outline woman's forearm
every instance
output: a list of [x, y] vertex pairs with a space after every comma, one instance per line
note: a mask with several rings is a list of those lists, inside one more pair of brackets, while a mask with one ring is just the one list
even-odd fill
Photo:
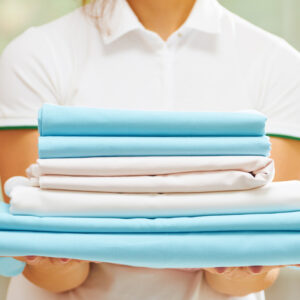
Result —
[[296, 140], [284, 138], [273, 137], [271, 138], [272, 148], [271, 157], [274, 159], [276, 172], [275, 181], [300, 180], [300, 140]]
[[[38, 156], [38, 134], [37, 130], [23, 129], [17, 130], [0, 130], [0, 174], [2, 186], [9, 177], [16, 176], [24, 176], [26, 168], [31, 164], [35, 162]], [[8, 198], [5, 196], [4, 198], [6, 202], [8, 202]]]

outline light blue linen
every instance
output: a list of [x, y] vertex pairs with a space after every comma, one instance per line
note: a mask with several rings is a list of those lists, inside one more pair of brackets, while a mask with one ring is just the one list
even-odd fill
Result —
[[231, 266], [268, 265], [300, 264], [300, 231], [291, 231], [255, 232], [251, 231], [239, 232], [232, 232], [184, 233], [171, 233], [123, 234], [97, 234], [75, 233], [51, 233], [23, 231], [0, 231], [0, 256], [13, 256], [36, 255], [54, 257], [66, 257], [76, 259], [107, 262], [133, 266], [156, 268], [193, 268]]
[[265, 134], [265, 127], [266, 117], [260, 113], [256, 112], [211, 112], [147, 111], [115, 110], [81, 107], [76, 107], [60, 106], [49, 104], [45, 104], [39, 112], [39, 127], [40, 135], [45, 136], [260, 136]]
[[134, 266], [158, 268], [194, 268], [224, 266], [268, 265], [295, 264], [300, 263], [300, 212], [253, 215], [213, 216], [190, 218], [143, 219], [92, 219], [21, 217], [9, 216], [8, 207], [2, 204], [0, 219], [0, 256], [17, 256], [34, 255], [56, 257], [61, 257], [114, 263]]
[[14, 216], [9, 213], [9, 206], [1, 203], [0, 208], [0, 230], [32, 231], [74, 233], [165, 233], [188, 232], [206, 232], [239, 231], [276, 231], [280, 230], [291, 231], [300, 231], [300, 211], [283, 213], [255, 214], [221, 215], [194, 217], [162, 218], [147, 219], [149, 218], [132, 218], [128, 219], [110, 218], [83, 218], [59, 217]]
[[88, 157], [111, 156], [219, 156], [242, 156], [246, 155], [253, 156], [268, 156], [270, 151], [270, 143], [269, 138], [265, 136], [259, 137], [64, 137], [59, 136], [55, 137], [39, 137], [39, 157], [44, 159], [49, 158], [73, 158]]
[[11, 277], [16, 276], [23, 272], [23, 271], [25, 267], [25, 263], [19, 261], [9, 257], [0, 257], [0, 275], [6, 277]]

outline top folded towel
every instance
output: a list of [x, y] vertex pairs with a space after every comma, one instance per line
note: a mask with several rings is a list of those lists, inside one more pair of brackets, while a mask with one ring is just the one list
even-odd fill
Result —
[[41, 109], [39, 113], [39, 131], [41, 136], [144, 136], [169, 137], [174, 136], [178, 137], [193, 136], [261, 136], [265, 134], [265, 127], [266, 117], [262, 114], [255, 111], [239, 112], [190, 112], [168, 111], [147, 111], [117, 110], [93, 108], [60, 106], [49, 104], [45, 104]]

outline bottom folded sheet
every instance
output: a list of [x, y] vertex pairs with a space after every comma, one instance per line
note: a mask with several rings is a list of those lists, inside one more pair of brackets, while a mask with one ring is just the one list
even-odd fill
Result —
[[65, 257], [77, 259], [106, 262], [134, 266], [157, 268], [195, 268], [229, 266], [270, 265], [286, 265], [300, 263], [300, 231], [296, 232], [283, 231], [273, 232], [233, 232], [211, 233], [184, 233], [162, 234], [110, 234], [56, 233], [5, 231], [0, 231], [0, 256], [13, 256], [36, 255], [54, 257]]
[[300, 263], [300, 212], [265, 214], [226, 215], [183, 218], [131, 219], [104, 218], [65, 218], [26, 216], [14, 216], [9, 213], [9, 205], [0, 204], [0, 256], [17, 256], [34, 255], [54, 257], [65, 257], [77, 259], [106, 262], [134, 266], [157, 268], [193, 268], [231, 266], [264, 265], [280, 265]]

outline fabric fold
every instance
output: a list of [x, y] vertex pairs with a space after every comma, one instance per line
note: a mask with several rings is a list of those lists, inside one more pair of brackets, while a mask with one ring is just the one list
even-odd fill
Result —
[[52, 175], [36, 177], [30, 179], [31, 185], [39, 187], [42, 189], [80, 191], [120, 193], [184, 193], [207, 192], [243, 190], [247, 190], [261, 187], [270, 181], [269, 174], [261, 173], [254, 175], [248, 173], [237, 171], [217, 171], [215, 172], [206, 172], [180, 173], [167, 175], [145, 176], [102, 177], [61, 176], [54, 176]]
[[45, 104], [40, 111], [38, 123], [41, 136], [260, 136], [265, 134], [265, 127], [266, 117], [262, 114], [255, 111], [233, 112], [192, 112], [170, 111], [144, 111], [103, 109], [97, 108], [60, 106], [49, 104]]
[[178, 157], [174, 156], [158, 157], [160, 156], [152, 157], [102, 157], [80, 158], [56, 159], [38, 159], [36, 164], [31, 165], [27, 170], [28, 177], [38, 177], [42, 175], [87, 176], [124, 176], [147, 175], [155, 175], [194, 172], [223, 171], [236, 170], [244, 172], [258, 174], [263, 169], [269, 168], [273, 163], [272, 159], [260, 156], [209, 156], [205, 157], [201, 156], [182, 156]]
[[[272, 159], [261, 157], [219, 157], [183, 157], [182, 161], [179, 157], [168, 157], [165, 159], [161, 157], [120, 157], [118, 158], [60, 159], [38, 160], [38, 163], [30, 166], [27, 170], [27, 174], [30, 179], [31, 185], [46, 189], [110, 192], [139, 193], [207, 192], [250, 189], [260, 187], [272, 181], [274, 174], [274, 167]], [[113, 176], [91, 176], [97, 172], [102, 175], [106, 172]], [[79, 176], [83, 173], [89, 174], [89, 176]], [[53, 175], [53, 174], [61, 173], [61, 175]], [[115, 176], [117, 172], [121, 176]], [[140, 175], [141, 172], [148, 175]], [[88, 167], [93, 165], [93, 169]]]
[[39, 158], [78, 158], [87, 157], [138, 156], [250, 156], [268, 156], [270, 151], [270, 142], [268, 136], [254, 137], [110, 137], [95, 137], [83, 136], [79, 137], [71, 136], [67, 137], [63, 136], [48, 136], [46, 137], [40, 136], [39, 141]]
[[42, 190], [36, 187], [20, 186], [15, 187], [11, 193], [11, 205], [10, 210], [12, 214], [26, 215], [49, 216], [97, 217], [107, 217], [126, 218], [145, 217], [149, 218], [164, 217], [188, 217], [204, 215], [232, 214], [253, 213], [267, 213], [296, 211], [300, 209], [300, 181], [289, 181], [285, 182], [274, 182], [260, 188], [244, 191], [235, 191], [204, 193], [180, 193], [158, 194], [136, 194], [114, 193], [85, 192], [48, 190]]
[[9, 213], [9, 206], [4, 204], [0, 204], [0, 230], [48, 232], [67, 233], [181, 233], [217, 232], [234, 231], [238, 232], [247, 231], [300, 231], [300, 211], [283, 213], [255, 214], [221, 215], [213, 216], [215, 215], [195, 217], [163, 218], [128, 218], [91, 218], [53, 217], [21, 216], [16, 216]]
[[16, 256], [35, 255], [51, 257], [62, 257], [93, 261], [98, 261], [133, 266], [156, 268], [190, 268], [221, 267], [259, 265], [281, 265], [298, 264], [300, 260], [300, 231], [250, 232], [193, 233], [155, 234], [106, 234], [62, 233], [19, 231], [0, 231], [0, 256]]

